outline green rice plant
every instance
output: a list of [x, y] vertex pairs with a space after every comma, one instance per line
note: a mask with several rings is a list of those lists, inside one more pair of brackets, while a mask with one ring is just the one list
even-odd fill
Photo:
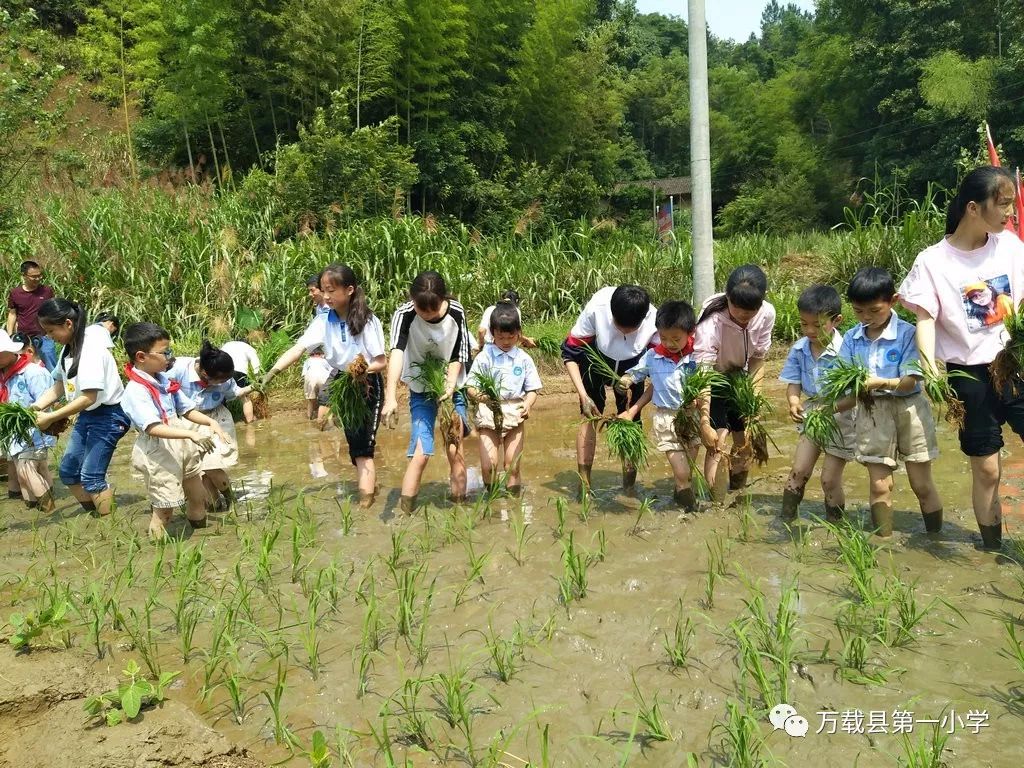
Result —
[[728, 397], [736, 411], [744, 419], [746, 426], [746, 435], [749, 440], [754, 460], [761, 467], [769, 460], [768, 450], [769, 443], [779, 450], [771, 437], [764, 420], [774, 409], [770, 400], [755, 387], [753, 377], [741, 372], [728, 375]]
[[388, 726], [391, 714], [386, 702], [379, 712], [380, 724], [380, 732], [372, 723], [368, 723], [370, 730], [370, 735], [377, 747], [377, 753], [383, 757], [385, 768], [411, 768], [412, 764], [408, 759], [399, 763], [394, 753], [392, 745], [393, 741]]
[[574, 533], [570, 531], [568, 537], [563, 543], [563, 551], [562, 555], [563, 573], [558, 579], [559, 591], [561, 602], [567, 607], [573, 600], [580, 600], [587, 596], [589, 562], [585, 552], [576, 548], [574, 542]]
[[624, 419], [613, 418], [603, 421], [603, 429], [610, 454], [626, 466], [641, 470], [645, 469], [648, 465], [650, 450], [650, 445], [641, 422]]
[[678, 601], [678, 609], [674, 624], [672, 634], [665, 633], [663, 639], [663, 645], [671, 667], [678, 669], [683, 669], [689, 666], [695, 629], [689, 616], [685, 616], [681, 597]]
[[1003, 325], [1007, 339], [1003, 348], [996, 356], [990, 366], [993, 388], [1000, 393], [1008, 392], [1017, 393], [1021, 385], [1021, 374], [1024, 369], [1024, 316], [1019, 307], [1015, 307], [1014, 311], [1004, 318]]
[[400, 571], [392, 570], [392, 574], [395, 580], [398, 604], [395, 619], [396, 631], [399, 636], [407, 638], [411, 635], [416, 620], [416, 606], [421, 588], [421, 581], [426, 569], [425, 563], [418, 566], [405, 568]]
[[97, 582], [90, 582], [81, 598], [73, 602], [73, 606], [86, 627], [89, 642], [96, 652], [97, 659], [103, 659], [108, 645], [103, 641], [102, 636], [106, 618], [110, 610], [111, 601], [116, 598], [104, 596], [101, 585]]
[[315, 589], [317, 593], [325, 597], [332, 613], [337, 612], [340, 598], [338, 569], [336, 560], [332, 560], [329, 564], [318, 571], [315, 584]]
[[771, 764], [761, 756], [766, 738], [761, 735], [761, 727], [759, 719], [750, 713], [746, 707], [742, 708], [734, 701], [730, 699], [726, 703], [726, 720], [716, 722], [712, 732], [722, 733], [721, 748], [725, 761], [733, 768], [763, 768]]
[[779, 690], [782, 682], [775, 673], [779, 661], [760, 648], [747, 621], [738, 620], [729, 624], [738, 648], [737, 662], [740, 673], [740, 686], [746, 696], [748, 683], [752, 683], [765, 709], [770, 709], [783, 701]]
[[357, 768], [356, 757], [354, 751], [358, 748], [359, 738], [356, 734], [340, 725], [335, 727], [335, 742], [336, 752], [340, 762], [340, 768]]
[[844, 445], [844, 439], [840, 428], [831, 405], [813, 403], [809, 402], [803, 421], [803, 435], [821, 449], [840, 448]]
[[281, 745], [285, 745], [291, 748], [297, 744], [297, 740], [285, 719], [282, 709], [282, 702], [284, 694], [287, 689], [287, 678], [288, 670], [286, 665], [279, 662], [277, 666], [276, 680], [272, 690], [265, 690], [261, 693], [266, 700], [271, 712], [271, 718], [267, 721], [272, 726], [275, 743]]
[[[584, 344], [584, 350], [588, 364], [591, 370], [591, 378], [595, 378], [593, 373], [596, 373], [598, 378], [604, 381], [605, 385], [614, 387], [615, 389], [622, 390], [620, 379], [621, 375], [609, 364], [607, 359], [594, 347], [589, 344]], [[629, 394], [627, 389], [627, 408], [631, 404], [628, 402]]]
[[426, 681], [432, 692], [432, 698], [438, 706], [437, 713], [449, 727], [457, 729], [466, 741], [465, 753], [472, 765], [475, 760], [475, 752], [473, 734], [473, 725], [480, 708], [472, 702], [471, 697], [482, 689], [470, 678], [468, 669], [449, 660], [449, 668], [447, 672], [440, 672]]
[[916, 593], [917, 582], [907, 583], [896, 577], [890, 577], [885, 580], [882, 590], [883, 599], [880, 614], [884, 622], [884, 629], [878, 633], [880, 641], [888, 648], [907, 647], [917, 641], [917, 637], [914, 631], [932, 611], [939, 602], [939, 598], [935, 598], [923, 605], [918, 603]]
[[320, 671], [322, 667], [320, 653], [321, 645], [318, 626], [319, 619], [315, 603], [310, 601], [304, 626], [300, 628], [300, 636], [305, 655], [308, 670], [314, 680], [318, 679]]
[[405, 530], [393, 530], [391, 533], [391, 549], [389, 557], [385, 560], [385, 564], [393, 571], [399, 568], [405, 558], [406, 550], [405, 540], [407, 533]]
[[769, 612], [764, 594], [752, 581], [745, 580], [750, 594], [743, 601], [747, 609], [747, 614], [733, 622], [731, 626], [740, 652], [741, 672], [755, 681], [766, 708], [789, 701], [789, 675], [797, 660], [796, 645], [800, 633], [797, 627], [797, 607], [799, 603], [799, 591], [797, 583], [790, 583], [781, 590], [778, 605], [774, 615]]
[[335, 499], [340, 515], [340, 531], [343, 536], [348, 536], [353, 529], [352, 501], [351, 497], [347, 497], [343, 500]]
[[487, 564], [493, 551], [493, 548], [481, 553], [476, 553], [473, 542], [472, 537], [467, 537], [463, 544], [467, 559], [467, 575], [466, 580], [470, 582], [475, 580], [482, 584], [486, 583], [483, 577], [483, 571]]
[[276, 526], [268, 530], [264, 531], [256, 564], [256, 582], [265, 593], [271, 585], [273, 562], [273, 548], [280, 534], [280, 528]]
[[135, 609], [130, 607], [128, 611], [130, 620], [126, 622], [124, 628], [131, 638], [134, 649], [139, 653], [152, 678], [160, 679], [162, 671], [160, 660], [159, 647], [152, 624], [152, 615], [153, 603], [147, 600], [141, 617]]
[[373, 654], [376, 652], [363, 649], [358, 656], [358, 669], [356, 677], [357, 681], [356, 694], [356, 699], [362, 699], [369, 690], [370, 675], [374, 667]]
[[328, 394], [328, 403], [330, 411], [339, 424], [352, 428], [368, 424], [372, 415], [368, 400], [368, 382], [359, 374], [360, 368], [365, 375], [367, 361], [360, 353], [348, 368], [339, 372], [332, 380]]
[[711, 610], [714, 606], [714, 595], [718, 577], [717, 573], [713, 568], [709, 568], [706, 573], [705, 578], [705, 583], [704, 594], [700, 601], [701, 607], [705, 610]]
[[503, 415], [501, 407], [502, 395], [501, 376], [500, 371], [492, 370], [475, 370], [469, 384], [476, 392], [476, 403], [484, 405], [491, 411], [495, 430], [499, 435], [503, 434]]
[[701, 437], [700, 427], [701, 423], [701, 401], [710, 395], [711, 388], [724, 389], [727, 385], [727, 378], [722, 374], [709, 366], [700, 366], [684, 378], [681, 393], [681, 406], [677, 409], [673, 422], [674, 431], [681, 444], [687, 445]]
[[493, 628], [491, 617], [488, 617], [487, 631], [484, 635], [484, 640], [491, 662], [493, 675], [502, 682], [507, 683], [517, 674], [525, 661], [524, 653], [525, 639], [521, 626], [517, 623], [511, 634], [507, 637], [500, 636]]
[[881, 685], [886, 683], [893, 671], [871, 661], [871, 641], [875, 632], [874, 617], [866, 613], [865, 609], [855, 604], [850, 604], [836, 614], [835, 622], [842, 644], [842, 648], [838, 673], [843, 679], [860, 685]]
[[661, 705], [657, 691], [649, 700], [642, 694], [634, 674], [631, 677], [633, 685], [633, 700], [636, 706], [634, 716], [637, 721], [644, 726], [644, 738], [648, 741], [660, 742], [675, 740], [672, 732], [661, 710]]
[[564, 535], [566, 519], [567, 503], [563, 497], [559, 496], [555, 500], [556, 521], [555, 536], [558, 539], [562, 539]]
[[579, 507], [577, 514], [579, 520], [583, 523], [587, 523], [591, 514], [593, 505], [592, 496], [588, 493], [581, 495]]
[[430, 647], [427, 641], [427, 635], [430, 625], [429, 618], [435, 592], [437, 577], [435, 577], [428, 588], [421, 606], [420, 613], [417, 623], [417, 629], [414, 635], [408, 641], [418, 666], [423, 667], [429, 658]]
[[640, 535], [643, 531], [643, 523], [644, 519], [653, 515], [653, 500], [649, 497], [643, 499], [638, 506], [636, 517], [628, 535], [636, 537]]
[[824, 522], [825, 527], [833, 536], [839, 549], [839, 559], [846, 567], [851, 586], [861, 602], [871, 604], [877, 601], [879, 594], [876, 578], [878, 571], [877, 553], [879, 549], [872, 544], [868, 535], [845, 522], [835, 524]]
[[939, 723], [932, 725], [930, 737], [926, 736], [926, 732], [919, 733], [916, 741], [912, 741], [909, 736], [903, 735], [901, 739], [902, 755], [899, 759], [899, 768], [948, 768], [948, 764], [943, 758], [950, 735], [949, 731], [942, 730]]
[[114, 689], [86, 699], [83, 706], [89, 720], [102, 719], [109, 727], [135, 719], [139, 714], [143, 707], [154, 705], [164, 700], [166, 689], [177, 676], [179, 672], [168, 672], [163, 674], [154, 682], [147, 680], [134, 660], [130, 660], [122, 673], [128, 681]]
[[32, 445], [32, 435], [36, 428], [36, 417], [35, 412], [17, 403], [11, 402], [1, 402], [0, 407], [0, 446], [9, 446], [14, 443], [25, 445]]
[[1014, 663], [1021, 674], [1024, 674], [1024, 639], [1018, 638], [1016, 624], [1013, 620], [1009, 620], [1003, 623], [1006, 636], [1004, 647], [999, 650], [1000, 655], [1010, 660]]
[[367, 600], [361, 627], [361, 648], [365, 651], [379, 651], [382, 645], [384, 632], [382, 620], [378, 601], [375, 594], [371, 592]]
[[513, 513], [509, 517], [509, 525], [513, 533], [515, 541], [515, 551], [506, 547], [506, 550], [520, 567], [525, 563], [525, 556], [524, 554], [525, 546], [532, 534], [528, 535], [529, 527], [524, 513], [521, 509], [518, 514]]
[[604, 529], [600, 528], [594, 535], [592, 541], [596, 543], [596, 550], [588, 554], [588, 564], [593, 565], [599, 562], [603, 562], [607, 551], [607, 538]]
[[429, 750], [435, 739], [430, 724], [430, 716], [419, 704], [420, 694], [427, 684], [426, 680], [418, 678], [408, 678], [403, 681], [402, 688], [390, 698], [389, 702], [385, 705], [397, 720], [401, 729], [401, 740], [416, 746], [425, 751]]
[[847, 396], [854, 397], [862, 405], [870, 410], [874, 402], [873, 396], [866, 388], [866, 383], [870, 373], [867, 367], [855, 360], [847, 361], [837, 357], [833, 362], [822, 374], [819, 381], [819, 393], [817, 399], [821, 402], [833, 405]]
[[944, 420], [959, 432], [963, 430], [965, 415], [964, 404], [959, 398], [950, 383], [951, 379], [958, 378], [976, 380], [974, 376], [964, 371], [956, 370], [947, 370], [945, 374], [930, 368], [926, 369], [918, 360], [911, 364], [912, 372], [922, 377], [922, 391], [936, 408], [945, 408]]
[[713, 571], [719, 576], [726, 576], [728, 572], [726, 564], [726, 560], [730, 551], [730, 545], [720, 532], [716, 532], [712, 537], [705, 539], [705, 544], [708, 554], [708, 567], [709, 571]]

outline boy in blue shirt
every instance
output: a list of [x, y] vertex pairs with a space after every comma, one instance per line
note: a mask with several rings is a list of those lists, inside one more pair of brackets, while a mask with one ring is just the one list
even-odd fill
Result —
[[853, 410], [836, 415], [841, 435], [836, 445], [821, 447], [802, 434], [805, 411], [803, 397], [813, 400], [819, 393], [819, 378], [837, 359], [843, 338], [836, 329], [842, 321], [840, 296], [832, 286], [817, 284], [808, 287], [800, 294], [797, 304], [803, 336], [791, 348], [780, 375], [780, 380], [787, 384], [787, 397], [790, 417], [796, 423], [801, 434], [796, 448], [791, 471], [783, 492], [781, 518], [787, 522], [797, 518], [800, 504], [819, 457], [825, 452], [820, 478], [827, 519], [835, 524], [844, 518], [845, 500], [842, 479], [846, 464], [854, 459], [855, 434]]
[[[693, 349], [693, 336], [696, 326], [696, 317], [692, 306], [684, 301], [667, 301], [657, 310], [655, 325], [661, 341], [645, 352], [637, 363], [620, 380], [621, 387], [627, 389], [650, 378], [651, 384], [634, 403], [618, 417], [625, 419], [634, 419], [645, 405], [653, 400], [655, 407], [652, 428], [652, 438], [658, 450], [665, 453], [673, 472], [675, 484], [674, 501], [687, 512], [696, 512], [699, 506], [691, 484], [691, 468], [699, 449], [699, 442], [683, 446], [676, 433], [674, 423], [676, 414], [682, 403], [682, 388], [686, 377], [696, 369], [696, 364], [689, 359]], [[717, 436], [710, 425], [708, 407], [703, 407], [701, 415], [702, 441], [711, 446], [717, 445]]]
[[[175, 508], [187, 505], [186, 517], [193, 528], [205, 528], [207, 500], [200, 465], [201, 454], [214, 449], [210, 430], [226, 443], [231, 441], [217, 423], [197, 410], [193, 401], [181, 393], [178, 382], [169, 380], [164, 373], [166, 362], [172, 355], [167, 331], [153, 323], [136, 323], [125, 327], [123, 341], [130, 363], [124, 368], [129, 381], [125, 388], [121, 406], [139, 433], [132, 455], [133, 465], [144, 477], [153, 511], [148, 533], [156, 540], [167, 536], [166, 526]], [[198, 432], [190, 424], [210, 428]]]
[[[891, 496], [893, 472], [899, 459], [904, 462], [911, 487], [918, 499], [927, 532], [936, 534], [941, 530], [943, 515], [942, 504], [932, 477], [930, 463], [939, 455], [930, 403], [921, 392], [920, 375], [916, 366], [919, 356], [915, 341], [916, 327], [897, 317], [894, 307], [899, 300], [892, 277], [886, 269], [868, 266], [858, 271], [850, 282], [847, 294], [859, 324], [845, 334], [840, 351], [841, 360], [855, 361], [867, 367], [869, 372], [865, 387], [874, 399], [873, 405], [860, 408], [856, 420], [856, 460], [867, 467], [870, 481], [870, 497], [872, 521], [880, 536], [886, 537], [892, 534], [893, 516]], [[854, 407], [854, 397], [849, 397], [837, 405], [837, 412]]]

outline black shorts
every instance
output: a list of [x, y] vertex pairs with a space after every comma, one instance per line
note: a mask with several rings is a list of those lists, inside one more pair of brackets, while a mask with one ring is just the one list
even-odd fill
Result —
[[998, 453], [1003, 446], [1002, 426], [1007, 423], [1018, 436], [1024, 437], [1024, 391], [1015, 394], [1005, 393], [1001, 396], [992, 386], [988, 365], [965, 366], [948, 362], [947, 370], [965, 372], [974, 378], [954, 377], [948, 380], [965, 407], [965, 419], [964, 428], [959, 434], [961, 451], [967, 456], [982, 457]]
[[[354, 425], [342, 424], [348, 445], [350, 460], [354, 465], [357, 458], [374, 458], [375, 452], [376, 436], [383, 407], [383, 377], [379, 372], [367, 376], [368, 387], [367, 398], [370, 414], [366, 423]], [[321, 406], [328, 406], [330, 387], [341, 371], [334, 370], [319, 391], [317, 403]]]
[[[585, 392], [595, 404], [599, 412], [603, 414], [606, 404], [606, 393], [608, 387], [612, 387], [614, 383], [603, 376], [590, 364], [588, 359], [579, 363], [581, 376]], [[617, 362], [605, 357], [606, 362], [622, 376], [640, 360], [641, 355], [624, 361]], [[620, 413], [627, 409], [627, 393], [613, 387], [616, 413]], [[644, 385], [641, 381], [629, 388], [628, 403], [634, 403], [643, 395]], [[639, 413], [634, 420], [640, 421]]]
[[743, 432], [746, 428], [745, 420], [735, 408], [725, 388], [712, 388], [709, 413], [711, 427], [716, 430], [727, 429], [731, 432]]
[[238, 386], [238, 387], [243, 388], [248, 387], [250, 383], [247, 373], [236, 372], [232, 374], [232, 378]]

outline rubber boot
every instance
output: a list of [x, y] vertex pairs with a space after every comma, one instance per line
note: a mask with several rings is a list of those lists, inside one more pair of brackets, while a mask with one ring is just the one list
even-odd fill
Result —
[[982, 549], [990, 551], [1000, 550], [1002, 547], [1002, 523], [992, 525], [979, 525], [979, 529], [982, 537]]
[[622, 486], [625, 491], [631, 491], [635, 486], [637, 475], [637, 468], [627, 465], [623, 467], [622, 478]]
[[871, 516], [872, 522], [877, 534], [882, 537], [888, 537], [892, 535], [893, 529], [893, 510], [891, 505], [883, 502], [879, 502], [871, 505]]
[[922, 513], [926, 531], [927, 533], [932, 534], [941, 532], [943, 523], [943, 511], [941, 508], [936, 511], [929, 513]]
[[786, 522], [794, 520], [798, 518], [799, 505], [802, 501], [804, 495], [804, 491], [796, 491], [784, 488], [782, 500], [782, 507], [780, 515], [781, 519]]
[[749, 472], [748, 470], [742, 470], [734, 473], [730, 472], [728, 490], [732, 492], [735, 491], [739, 491], [745, 488], [747, 484]]
[[836, 524], [843, 522], [845, 515], [845, 507], [840, 505], [832, 505], [826, 504], [825, 507], [826, 519], [829, 523]]
[[402, 495], [399, 502], [399, 510], [402, 515], [412, 515], [414, 512], [416, 507], [417, 495], [408, 496]]
[[698, 503], [696, 497], [692, 488], [687, 488], [683, 489], [678, 489], [673, 493], [673, 501], [687, 513], [694, 513], [698, 511]]
[[591, 475], [592, 465], [586, 464], [577, 464], [577, 471], [580, 477], [580, 486], [577, 500], [582, 501], [583, 497], [590, 493], [591, 483]]

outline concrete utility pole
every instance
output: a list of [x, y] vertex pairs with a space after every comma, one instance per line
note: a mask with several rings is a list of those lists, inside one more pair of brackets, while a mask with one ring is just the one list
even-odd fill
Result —
[[692, 239], [693, 249], [692, 272], [695, 307], [699, 307], [715, 290], [712, 221], [707, 49], [707, 31], [704, 0], [689, 0], [688, 29], [690, 116], [690, 141], [692, 197]]

